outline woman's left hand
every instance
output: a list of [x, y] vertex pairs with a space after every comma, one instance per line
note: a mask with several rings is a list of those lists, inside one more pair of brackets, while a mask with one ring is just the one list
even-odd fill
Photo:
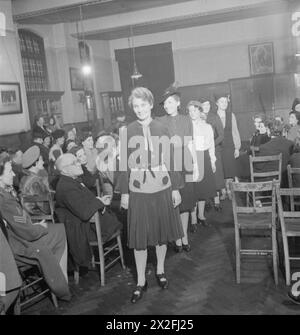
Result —
[[181, 196], [178, 190], [173, 190], [172, 193], [172, 199], [174, 208], [176, 208], [181, 202]]
[[234, 158], [238, 158], [239, 156], [239, 149], [235, 149], [234, 154]]

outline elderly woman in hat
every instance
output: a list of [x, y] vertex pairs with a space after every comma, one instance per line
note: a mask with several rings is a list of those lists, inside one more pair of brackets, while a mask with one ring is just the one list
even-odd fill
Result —
[[50, 191], [49, 186], [48, 177], [44, 170], [44, 162], [38, 146], [34, 145], [27, 150], [23, 155], [22, 164], [23, 168], [28, 171], [28, 175], [23, 176], [20, 183], [20, 190], [23, 208], [25, 208], [29, 214], [50, 214], [50, 208], [48, 203], [42, 202], [35, 203], [33, 202], [23, 202], [23, 196], [48, 196]]
[[[179, 213], [175, 208], [180, 204], [181, 198], [178, 190], [181, 174], [167, 167], [166, 154], [163, 147], [155, 144], [162, 138], [170, 138], [170, 134], [164, 125], [156, 119], [152, 120], [151, 113], [154, 102], [153, 93], [146, 88], [137, 86], [132, 92], [129, 98], [129, 105], [137, 116], [137, 120], [128, 125], [127, 132], [127, 143], [138, 141], [135, 148], [128, 147], [128, 170], [121, 172], [120, 182], [121, 200], [121, 207], [128, 210], [128, 247], [133, 248], [137, 271], [137, 286], [132, 295], [131, 302], [134, 303], [141, 299], [147, 288], [147, 283], [145, 274], [147, 261], [147, 248], [155, 245], [157, 260], [156, 277], [159, 286], [165, 290], [168, 286], [168, 280], [165, 274], [164, 265], [168, 242], [173, 242], [183, 236]], [[121, 141], [121, 156], [123, 151]], [[134, 155], [137, 159], [130, 159]], [[136, 156], [138, 152], [142, 153]]]
[[[183, 159], [179, 161], [175, 161], [175, 164], [180, 164], [176, 171], [181, 171], [183, 183], [180, 190], [181, 197], [182, 201], [179, 207], [182, 226], [184, 234], [183, 238], [176, 241], [175, 246], [175, 251], [179, 253], [183, 251], [189, 252], [191, 249], [188, 239], [188, 228], [189, 214], [193, 211], [196, 204], [196, 199], [193, 186], [192, 179], [188, 180], [188, 175], [193, 173], [192, 159], [189, 148], [189, 144], [191, 143], [193, 131], [192, 124], [190, 118], [186, 115], [179, 114], [180, 106], [180, 94], [175, 86], [171, 85], [164, 93], [161, 102], [167, 114], [164, 116], [159, 118], [159, 120], [168, 130], [173, 140], [174, 148], [174, 154], [175, 158], [182, 156]], [[194, 161], [197, 159], [194, 156]], [[191, 164], [185, 164], [190, 162]], [[194, 228], [197, 226], [191, 226]]]
[[[239, 156], [239, 152], [241, 145], [241, 141], [235, 115], [231, 112], [231, 108], [229, 106], [229, 95], [223, 94], [218, 94], [220, 95], [215, 95], [215, 99], [217, 107], [217, 113], [222, 121], [222, 125], [224, 130], [224, 139], [222, 145], [222, 159], [224, 175], [226, 182], [227, 193], [229, 194], [228, 185], [228, 180], [233, 178], [237, 176], [237, 169], [236, 160]], [[223, 190], [223, 198], [227, 195]]]

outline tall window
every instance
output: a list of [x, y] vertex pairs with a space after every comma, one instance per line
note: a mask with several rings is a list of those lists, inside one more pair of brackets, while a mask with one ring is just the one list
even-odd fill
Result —
[[19, 34], [21, 53], [23, 70], [24, 74], [25, 83], [26, 91], [44, 91], [48, 89], [47, 67], [46, 64], [45, 54], [43, 38], [29, 31], [22, 29], [17, 30]]

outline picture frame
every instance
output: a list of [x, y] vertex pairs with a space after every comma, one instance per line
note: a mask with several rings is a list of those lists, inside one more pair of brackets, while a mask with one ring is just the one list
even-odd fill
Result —
[[250, 70], [250, 74], [253, 76], [265, 74], [269, 74], [274, 73], [274, 54], [273, 43], [271, 42], [268, 42], [264, 43], [249, 45], [248, 48], [249, 52]]
[[20, 87], [20, 83], [16, 82], [0, 82], [0, 115], [15, 114], [20, 114], [23, 112], [22, 107], [21, 92]]
[[84, 89], [84, 79], [80, 69], [78, 68], [76, 68], [70, 67], [70, 76], [71, 90], [74, 91], [83, 91]]

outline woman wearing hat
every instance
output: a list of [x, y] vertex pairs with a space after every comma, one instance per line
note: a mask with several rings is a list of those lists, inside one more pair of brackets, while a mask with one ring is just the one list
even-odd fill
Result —
[[[48, 196], [50, 191], [49, 187], [48, 176], [41, 176], [41, 173], [44, 173], [44, 162], [38, 146], [35, 145], [31, 147], [23, 154], [22, 163], [23, 168], [28, 171], [28, 175], [22, 177], [20, 182], [20, 186], [21, 200], [25, 196]], [[24, 202], [22, 200], [22, 204], [29, 214], [50, 214], [50, 208], [48, 203], [42, 202], [38, 203]]]
[[[175, 248], [176, 253], [184, 251], [189, 252], [191, 249], [188, 239], [188, 225], [189, 215], [193, 210], [196, 204], [196, 200], [192, 181], [188, 182], [186, 177], [192, 172], [192, 168], [188, 172], [188, 166], [184, 163], [188, 161], [187, 155], [191, 155], [188, 146], [188, 137], [192, 142], [192, 134], [193, 130], [190, 118], [186, 115], [179, 114], [180, 104], [180, 94], [175, 86], [170, 86], [164, 93], [160, 104], [162, 104], [167, 114], [159, 119], [167, 128], [172, 138], [176, 138], [179, 140], [174, 142], [174, 153], [175, 157], [180, 157], [181, 154], [185, 161], [175, 162], [178, 163], [182, 163], [182, 166], [177, 170], [181, 172], [184, 185], [180, 190], [182, 201], [179, 207], [182, 226], [184, 234], [183, 238], [176, 241]], [[191, 227], [194, 228], [193, 232], [196, 232], [196, 226], [194, 225]]]
[[[147, 261], [147, 246], [155, 246], [157, 259], [156, 278], [159, 286], [163, 289], [168, 288], [168, 281], [165, 274], [164, 264], [167, 248], [167, 243], [181, 238], [183, 234], [180, 222], [179, 212], [175, 209], [180, 203], [181, 199], [178, 189], [180, 181], [180, 173], [168, 169], [162, 146], [155, 145], [156, 141], [164, 137], [170, 138], [168, 131], [158, 120], [152, 119], [151, 114], [154, 102], [152, 92], [143, 87], [137, 87], [132, 92], [129, 98], [129, 105], [137, 116], [137, 120], [128, 125], [127, 132], [127, 143], [135, 141], [135, 148], [128, 146], [128, 166], [126, 171], [121, 172], [120, 179], [121, 207], [128, 210], [128, 247], [134, 249], [134, 254], [137, 271], [137, 286], [132, 295], [131, 302], [134, 303], [141, 299], [147, 288], [145, 273]], [[140, 149], [143, 153], [133, 160], [129, 159]]]
[[225, 191], [225, 185], [222, 158], [221, 151], [222, 153], [222, 143], [224, 139], [224, 131], [221, 120], [218, 114], [211, 110], [211, 103], [210, 99], [205, 97], [201, 97], [199, 101], [201, 102], [201, 106], [203, 110], [203, 113], [207, 114], [206, 122], [212, 126], [214, 133], [215, 151], [216, 161], [215, 166], [216, 164], [216, 172], [214, 173], [215, 181], [216, 185], [217, 195], [214, 199], [215, 209], [219, 211], [221, 208], [219, 194], [222, 190]]
[[[228, 108], [229, 104], [229, 96], [224, 94], [215, 95], [215, 99], [217, 107], [217, 113], [221, 119], [224, 130], [224, 139], [222, 145], [222, 158], [223, 168], [225, 180], [233, 178], [237, 176], [237, 171], [236, 160], [239, 156], [239, 152], [241, 145], [240, 135], [238, 129], [235, 115], [232, 113], [230, 108]], [[230, 190], [227, 190], [228, 195]], [[227, 182], [226, 185], [227, 188]]]
[[206, 123], [207, 114], [204, 113], [200, 101], [190, 101], [187, 106], [187, 110], [192, 121], [193, 127], [193, 142], [197, 157], [198, 177], [194, 184], [195, 192], [197, 198], [198, 216], [199, 223], [203, 224], [205, 226], [209, 225], [204, 216], [205, 202], [216, 195], [215, 179], [214, 174], [216, 170], [216, 159], [215, 152], [214, 133], [211, 125]]

